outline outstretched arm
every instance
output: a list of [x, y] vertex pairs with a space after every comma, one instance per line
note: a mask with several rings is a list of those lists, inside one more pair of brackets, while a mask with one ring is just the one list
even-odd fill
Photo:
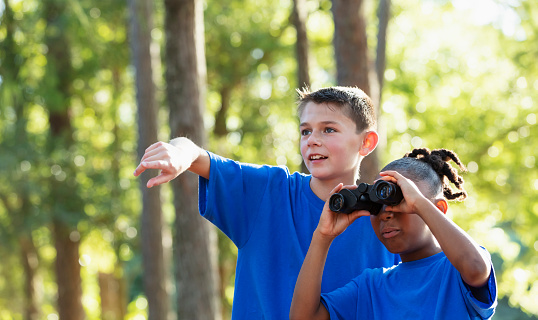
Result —
[[393, 171], [387, 171], [380, 174], [388, 179], [395, 182], [401, 187], [405, 200], [397, 206], [385, 208], [389, 211], [415, 212], [421, 217], [437, 240], [443, 251], [452, 264], [460, 273], [464, 282], [473, 287], [481, 287], [486, 283], [490, 275], [491, 269], [491, 262], [489, 257], [485, 251], [462, 229], [445, 215], [448, 207], [445, 199], [437, 199], [433, 203], [423, 195], [414, 183], [397, 172]]
[[148, 181], [147, 186], [149, 189], [153, 186], [168, 182], [187, 170], [197, 174], [205, 178], [209, 178], [210, 166], [210, 158], [206, 151], [199, 147], [190, 140], [181, 136], [170, 141], [170, 143], [160, 142], [155, 143], [146, 149], [138, 167], [134, 170], [134, 175], [138, 176], [147, 169], [157, 169], [161, 170], [160, 175], [153, 178]]
[[[356, 211], [348, 215], [346, 214], [332, 212], [329, 208], [328, 201], [325, 204], [317, 229], [314, 232], [310, 246], [300, 271], [296, 284], [293, 296], [290, 312], [290, 320], [309, 319], [330, 319], [329, 313], [325, 307], [320, 301], [322, 277], [326, 258], [331, 244], [335, 237], [342, 233], [354, 220], [361, 216], [369, 215], [368, 211]], [[332, 194], [342, 189], [342, 184], [340, 184], [330, 193]]]

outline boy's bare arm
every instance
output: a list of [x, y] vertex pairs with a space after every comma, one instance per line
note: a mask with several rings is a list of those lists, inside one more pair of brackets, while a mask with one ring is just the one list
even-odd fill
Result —
[[209, 178], [210, 166], [210, 158], [206, 151], [199, 147], [190, 140], [183, 137], [172, 139], [170, 143], [158, 142], [147, 148], [144, 155], [134, 173], [135, 177], [139, 175], [147, 169], [157, 169], [161, 170], [160, 174], [147, 182], [147, 187], [151, 187], [157, 185], [168, 182], [187, 170], [197, 174], [205, 178]]
[[327, 310], [320, 300], [321, 292], [321, 286], [323, 271], [328, 251], [331, 243], [334, 238], [328, 238], [322, 235], [317, 229], [314, 233], [310, 246], [304, 261], [297, 280], [293, 296], [290, 312], [290, 320], [331, 319]]
[[469, 285], [475, 287], [481, 287], [486, 283], [490, 275], [491, 269], [491, 262], [489, 257], [469, 235], [456, 224], [448, 218], [429, 200], [423, 199], [426, 201], [418, 201], [416, 205], [419, 213], [439, 243], [446, 256], [454, 266], [460, 273], [464, 281]]

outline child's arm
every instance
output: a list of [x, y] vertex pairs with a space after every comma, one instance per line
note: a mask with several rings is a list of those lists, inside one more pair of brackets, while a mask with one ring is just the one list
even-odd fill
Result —
[[473, 287], [481, 287], [487, 282], [491, 271], [491, 262], [489, 257], [471, 237], [455, 223], [439, 211], [435, 207], [430, 201], [421, 201], [417, 203], [418, 212], [428, 226], [440, 245], [445, 254], [452, 264], [460, 273], [464, 282]]
[[210, 166], [210, 158], [206, 151], [199, 147], [190, 140], [183, 137], [179, 137], [170, 141], [170, 143], [160, 142], [155, 143], [146, 149], [138, 167], [134, 170], [134, 175], [138, 176], [147, 169], [160, 169], [162, 173], [148, 181], [147, 186], [149, 188], [153, 186], [168, 182], [187, 170], [197, 174], [207, 179], [209, 178]]
[[329, 248], [333, 239], [325, 237], [316, 230], [313, 235], [312, 241], [300, 271], [296, 284], [293, 296], [290, 312], [290, 320], [309, 319], [330, 319], [329, 313], [325, 307], [320, 301], [322, 276], [325, 263]]
[[[348, 215], [333, 212], [329, 209], [328, 200], [325, 204], [317, 229], [314, 232], [310, 246], [300, 271], [296, 284], [293, 296], [290, 312], [290, 320], [307, 319], [330, 319], [329, 313], [325, 307], [320, 301], [322, 276], [327, 255], [331, 244], [335, 237], [342, 233], [351, 223], [359, 217], [369, 215], [368, 211], [356, 211]], [[342, 189], [342, 184], [340, 184], [330, 193], [332, 194]]]
[[[449, 260], [452, 264], [460, 273], [464, 282], [473, 287], [481, 287], [486, 283], [490, 275], [491, 269], [491, 262], [489, 257], [469, 235], [445, 215], [448, 206], [445, 200], [436, 200], [435, 204], [423, 196], [414, 183], [397, 172], [393, 171], [382, 172], [381, 176], [390, 176], [395, 180], [401, 188], [405, 199], [400, 205], [392, 208], [387, 208], [387, 211], [400, 210], [407, 212], [415, 212], [421, 217], [437, 240], [442, 249]], [[407, 206], [407, 208], [402, 207], [396, 208], [400, 206]]]

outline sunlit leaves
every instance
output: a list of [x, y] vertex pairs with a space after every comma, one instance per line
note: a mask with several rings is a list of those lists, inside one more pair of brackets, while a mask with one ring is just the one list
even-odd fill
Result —
[[[494, 254], [501, 296], [510, 297], [511, 304], [538, 314], [533, 298], [538, 295], [538, 229], [538, 206], [535, 201], [538, 190], [537, 150], [538, 82], [538, 7], [535, 0], [496, 1], [456, 1], [406, 0], [393, 2], [393, 14], [388, 33], [387, 62], [381, 119], [382, 137], [387, 139], [383, 162], [399, 157], [414, 147], [449, 148], [457, 152], [470, 171], [465, 176], [469, 198], [463, 203], [451, 205], [452, 218]], [[3, 14], [0, 30], [0, 194], [5, 196], [0, 205], [0, 238], [6, 246], [16, 245], [16, 233], [30, 228], [44, 270], [52, 270], [55, 252], [47, 224], [50, 220], [46, 181], [51, 178], [61, 183], [71, 175], [79, 187], [83, 218], [77, 225], [86, 288], [90, 294], [84, 298], [86, 306], [96, 307], [96, 271], [110, 272], [122, 263], [128, 275], [139, 273], [137, 212], [141, 209], [137, 180], [133, 179], [136, 139], [133, 71], [129, 65], [125, 2], [107, 1], [70, 1], [65, 29], [48, 30], [53, 33], [64, 32], [70, 40], [70, 48], [61, 48], [70, 53], [73, 79], [69, 97], [55, 96], [48, 88], [62, 79], [45, 77], [47, 68], [54, 68], [46, 58], [50, 48], [43, 43], [46, 21], [41, 16], [42, 1], [12, 0], [13, 28], [9, 35]], [[205, 3], [205, 28], [208, 75], [207, 109], [204, 117], [207, 130], [212, 133], [225, 93], [229, 93], [224, 135], [211, 135], [207, 148], [219, 154], [247, 162], [287, 165], [292, 171], [299, 168], [298, 133], [295, 112], [295, 34], [290, 22], [291, 1], [210, 1]], [[312, 59], [310, 69], [313, 89], [334, 84], [333, 27], [330, 1], [307, 1], [309, 15], [307, 25]], [[74, 145], [68, 149], [47, 154], [48, 102], [65, 99], [69, 103]], [[55, 285], [51, 273], [43, 271], [43, 313], [53, 314]], [[0, 276], [0, 310], [13, 292], [11, 285], [22, 283], [22, 274], [17, 272], [11, 280]], [[147, 302], [134, 287], [128, 316], [144, 315]], [[367, 8], [370, 53], [375, 46], [376, 21], [374, 1]], [[0, 251], [5, 267], [0, 267], [0, 275], [19, 263], [11, 247]], [[157, 16], [152, 38], [161, 46], [165, 40], [159, 25], [161, 16]], [[13, 210], [19, 212], [24, 193], [28, 196], [29, 216], [13, 215]], [[233, 261], [234, 249], [225, 245], [221, 250]], [[225, 290], [228, 299], [234, 294], [232, 278]], [[161, 139], [167, 139], [167, 125], [161, 127]], [[167, 111], [162, 109], [162, 124], [167, 122]], [[165, 204], [171, 221], [171, 203]]]
[[[475, 7], [475, 3], [460, 1], [442, 4], [426, 1], [409, 1], [398, 3], [402, 13], [395, 16], [389, 29], [389, 53], [383, 109], [383, 122], [387, 129], [389, 158], [400, 156], [407, 148], [420, 146], [432, 148], [449, 148], [455, 150], [469, 167], [469, 173], [465, 175], [470, 196], [462, 205], [452, 206], [455, 221], [472, 234], [482, 244], [502, 259], [503, 263], [498, 265], [501, 297], [507, 295], [513, 305], [522, 305], [528, 312], [537, 312], [527, 301], [535, 280], [523, 275], [534, 274], [537, 268], [535, 241], [538, 234], [531, 226], [538, 223], [532, 204], [536, 190], [533, 186], [537, 174], [534, 150], [538, 149], [538, 142], [530, 137], [536, 135], [536, 104], [535, 85], [537, 78], [535, 65], [528, 58], [537, 48], [536, 41], [526, 40], [535, 36], [537, 29], [526, 16], [537, 9], [524, 0], [526, 10], [521, 6], [507, 7], [507, 3], [495, 2], [495, 6], [505, 8], [510, 15], [497, 15], [490, 9]], [[409, 14], [414, 11], [428, 11], [427, 15]], [[521, 18], [507, 20], [517, 12]]]

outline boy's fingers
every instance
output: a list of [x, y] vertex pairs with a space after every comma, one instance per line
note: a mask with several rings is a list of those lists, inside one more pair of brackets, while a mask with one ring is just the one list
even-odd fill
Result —
[[135, 170], [133, 174], [135, 175], [133, 176], [138, 176], [146, 170], [147, 169], [143, 166], [143, 162], [142, 164], [141, 162]]
[[135, 170], [134, 175], [137, 176], [139, 175], [147, 169], [165, 169], [167, 165], [168, 164], [164, 161], [159, 160], [155, 161], [147, 161], [141, 162], [137, 168]]
[[144, 161], [149, 155], [150, 157], [150, 153], [152, 153], [152, 152], [156, 147], [155, 148], [155, 144], [150, 145], [148, 148], [146, 148], [142, 157], [140, 161]]
[[148, 188], [168, 182], [172, 179], [172, 176], [168, 174], [165, 174], [161, 173], [161, 174], [153, 178], [148, 181], [147, 186]]
[[151, 152], [152, 151], [165, 143], [162, 142], [160, 141], [155, 143], [154, 143], [147, 148], [145, 149], [145, 153]]
[[166, 145], [166, 143], [160, 141], [151, 145], [147, 148], [146, 148], [143, 156], [140, 161], [147, 161], [148, 159], [149, 158], [159, 154], [162, 150], [166, 151], [167, 150]]

